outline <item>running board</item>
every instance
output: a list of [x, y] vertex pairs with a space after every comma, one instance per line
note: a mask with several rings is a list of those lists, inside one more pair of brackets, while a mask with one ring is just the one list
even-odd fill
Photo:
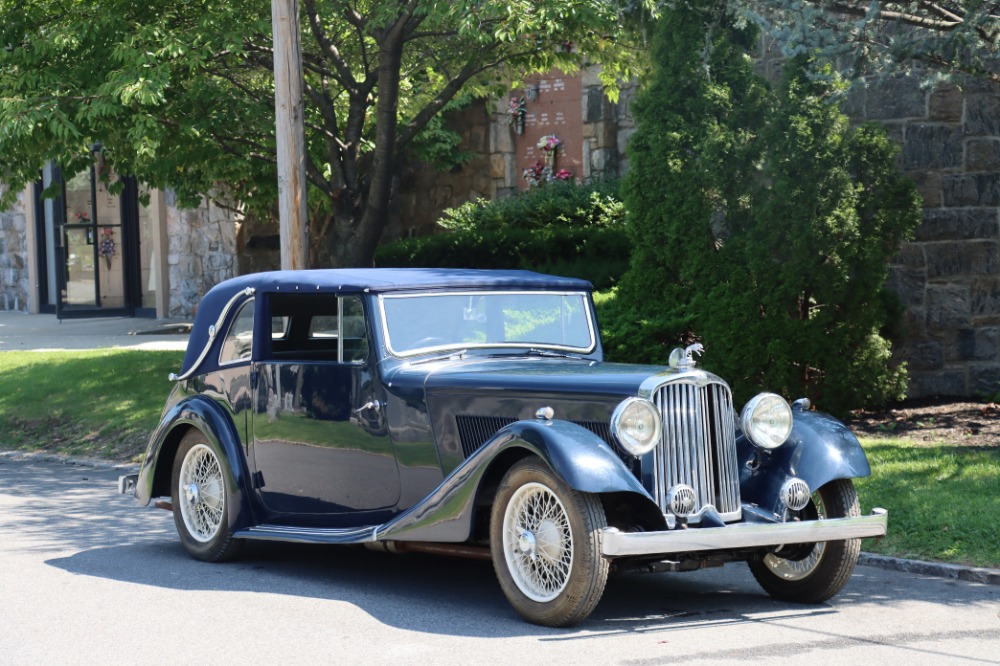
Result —
[[321, 528], [285, 526], [264, 524], [236, 531], [232, 536], [243, 539], [286, 541], [293, 542], [327, 544], [354, 544], [375, 541], [375, 531], [380, 526], [367, 526], [356, 528]]

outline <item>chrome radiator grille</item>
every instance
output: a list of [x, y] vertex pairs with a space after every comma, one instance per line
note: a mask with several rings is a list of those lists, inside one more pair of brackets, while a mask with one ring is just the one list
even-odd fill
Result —
[[697, 494], [696, 516], [709, 504], [725, 519], [736, 519], [740, 513], [739, 471], [736, 457], [734, 413], [731, 393], [725, 384], [711, 383], [703, 386], [682, 382], [674, 382], [658, 388], [652, 397], [662, 416], [663, 432], [661, 444], [655, 451], [654, 473], [655, 496], [661, 509], [666, 514], [666, 494], [672, 486], [681, 483], [691, 486]]

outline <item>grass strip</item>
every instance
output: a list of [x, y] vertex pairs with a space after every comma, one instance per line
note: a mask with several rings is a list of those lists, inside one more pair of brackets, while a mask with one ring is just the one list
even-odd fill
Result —
[[863, 549], [869, 552], [899, 557], [996, 568], [1000, 568], [1000, 530], [995, 517], [1000, 514], [1000, 447], [982, 448], [954, 446], [943, 443], [929, 446], [924, 443], [903, 439], [864, 438], [862, 442], [872, 467], [872, 476], [855, 481], [864, 513], [876, 505], [889, 510], [889, 534], [880, 541], [864, 540]]
[[108, 349], [92, 351], [66, 351], [54, 352], [12, 351], [0, 353], [0, 448], [42, 450], [71, 455], [100, 457], [117, 460], [137, 460], [144, 451], [147, 439], [156, 425], [172, 385], [167, 379], [168, 374], [180, 368], [184, 352]]

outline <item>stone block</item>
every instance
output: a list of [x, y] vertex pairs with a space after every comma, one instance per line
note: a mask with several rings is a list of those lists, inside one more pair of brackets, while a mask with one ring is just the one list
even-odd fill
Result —
[[1000, 236], [1000, 227], [997, 210], [990, 208], [939, 208], [923, 210], [923, 223], [916, 229], [915, 236], [916, 241], [964, 240], [973, 239], [993, 239]]
[[627, 147], [630, 140], [636, 131], [636, 128], [618, 129], [617, 145], [622, 153], [623, 152], [627, 151]]
[[1000, 96], [995, 95], [971, 95], [966, 98], [965, 133], [971, 136], [981, 136], [1000, 135]]
[[488, 127], [481, 125], [476, 125], [471, 128], [468, 134], [468, 150], [485, 155], [489, 150], [488, 133]]
[[976, 396], [985, 396], [994, 397], [1000, 390], [1000, 365], [994, 364], [985, 364], [974, 366], [970, 371], [970, 383], [971, 395]]
[[969, 140], [966, 146], [965, 168], [969, 171], [1000, 171], [1000, 139], [975, 139]]
[[958, 369], [941, 372], [924, 373], [916, 372], [911, 375], [910, 387], [907, 394], [911, 397], [954, 396], [965, 396], [967, 384], [965, 370]]
[[505, 117], [502, 121], [491, 123], [490, 130], [490, 138], [491, 152], [496, 153], [512, 153], [515, 151], [514, 136], [514, 129], [511, 123], [510, 124]]
[[500, 154], [492, 154], [490, 157], [490, 175], [494, 178], [504, 178], [505, 174], [505, 156]]
[[907, 344], [898, 354], [898, 359], [907, 363], [908, 369], [912, 372], [923, 372], [942, 369], [944, 365], [944, 358], [943, 347], [940, 341], [926, 340], [911, 344]]
[[617, 148], [617, 126], [611, 122], [602, 122], [597, 125], [597, 134], [596, 136], [598, 148], [602, 148], [613, 149]]
[[953, 84], [939, 84], [931, 93], [929, 99], [929, 116], [932, 121], [953, 122], [961, 122], [963, 111], [963, 95], [961, 90]]
[[951, 329], [955, 327], [968, 327], [971, 319], [971, 300], [970, 289], [966, 286], [955, 284], [945, 285], [928, 285], [926, 292], [926, 324], [929, 329], [936, 328]]
[[503, 155], [505, 167], [504, 180], [504, 185], [509, 188], [516, 188], [520, 175], [518, 169], [516, 156], [512, 154]]
[[867, 93], [866, 118], [872, 120], [899, 120], [909, 118], [927, 118], [927, 93], [920, 88], [920, 82], [917, 77], [899, 76], [893, 76], [882, 81], [873, 83]]
[[605, 98], [602, 88], [593, 87], [585, 90], [583, 96], [585, 108], [584, 123], [595, 123], [604, 120]]
[[979, 317], [1000, 315], [1000, 278], [994, 276], [973, 279], [970, 288], [971, 312], [974, 316]]
[[971, 206], [1000, 206], [1000, 173], [976, 173], [972, 174], [942, 175], [942, 194], [943, 204], [950, 207]]
[[940, 169], [958, 167], [962, 165], [963, 155], [963, 132], [958, 125], [914, 123], [905, 128], [905, 136], [899, 160], [903, 170], [920, 169]]
[[913, 171], [906, 174], [914, 183], [916, 186], [925, 208], [933, 208], [940, 207], [942, 203], [941, 174], [936, 171]]
[[915, 306], [920, 307], [924, 306], [926, 278], [924, 269], [917, 269], [898, 267], [891, 267], [889, 273], [886, 284], [888, 288], [896, 293], [907, 307]]
[[928, 244], [924, 247], [927, 260], [927, 274], [929, 279], [960, 276], [989, 275], [996, 273], [999, 265], [1000, 247], [996, 241], [970, 241], [966, 242], [947, 242]]
[[955, 333], [954, 344], [949, 347], [949, 355], [953, 355], [958, 360], [968, 361], [997, 360], [997, 351], [998, 335], [1000, 335], [1000, 328], [994, 327], [981, 327], [977, 328], [967, 328], [957, 329]]

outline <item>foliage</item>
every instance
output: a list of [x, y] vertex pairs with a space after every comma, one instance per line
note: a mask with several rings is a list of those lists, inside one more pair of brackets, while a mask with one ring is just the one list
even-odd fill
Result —
[[9, 351], [0, 353], [0, 442], [10, 448], [36, 448], [73, 455], [96, 456], [120, 460], [137, 457], [143, 452], [150, 433], [156, 425], [171, 385], [165, 377], [180, 367], [183, 351], [100, 350], [95, 351], [61, 352]]
[[640, 141], [632, 143], [634, 165], [625, 189], [635, 239], [655, 237], [636, 248], [631, 268], [622, 281], [615, 308], [638, 309], [640, 317], [618, 318], [612, 325], [611, 349], [630, 358], [662, 357], [673, 344], [697, 337], [706, 346], [705, 364], [728, 380], [741, 400], [763, 387], [795, 398], [806, 394], [825, 410], [837, 412], [902, 396], [906, 371], [891, 364], [890, 343], [879, 334], [890, 317], [883, 288], [889, 259], [921, 220], [916, 188], [893, 172], [894, 147], [881, 131], [867, 126], [852, 128], [833, 102], [837, 80], [805, 56], [789, 62], [780, 93], [768, 95], [744, 54], [746, 32], [712, 14], [710, 4], [701, 21], [690, 20], [684, 49], [676, 21], [660, 39], [682, 50], [711, 40], [713, 67], [694, 75], [701, 88], [687, 91], [687, 99], [659, 97], [657, 85], [678, 89], [675, 50], [657, 50], [657, 62], [669, 63], [651, 88], [639, 112]]
[[[91, 145], [102, 141], [106, 159], [120, 173], [131, 173], [148, 186], [175, 189], [182, 204], [193, 204], [201, 196], [220, 189], [256, 215], [271, 215], [276, 199], [274, 96], [270, 3], [258, 0], [206, 3], [202, 0], [138, 4], [121, 0], [0, 0], [0, 89], [0, 180], [11, 186], [7, 198], [34, 180], [45, 160], [57, 160], [71, 174], [89, 165]], [[340, 264], [369, 265], [388, 215], [396, 169], [411, 149], [447, 148], [449, 138], [432, 120], [454, 100], [495, 95], [528, 74], [557, 68], [572, 71], [584, 60], [602, 64], [609, 90], [638, 70], [640, 30], [628, 28], [653, 7], [653, 1], [557, 0], [414, 0], [360, 3], [344, 0], [303, 0], [301, 36], [306, 97], [305, 118], [311, 230], [315, 258]], [[440, 149], [431, 157], [442, 162]]]
[[479, 200], [447, 211], [438, 224], [451, 232], [435, 236], [400, 241], [380, 247], [375, 255], [378, 266], [493, 268], [522, 268], [587, 279], [602, 289], [615, 283], [627, 267], [630, 246], [624, 227], [624, 208], [617, 195], [617, 185], [613, 182], [597, 182], [583, 186], [568, 182], [553, 182], [518, 195], [494, 202]]
[[[890, 528], [886, 537], [877, 541], [865, 541], [865, 550], [892, 556], [991, 567], [1000, 567], [1000, 542], [996, 538], [995, 516], [1000, 509], [1000, 496], [994, 490], [1000, 483], [1000, 460], [995, 449], [976, 448], [941, 442], [930, 444], [899, 439], [866, 438], [862, 442], [872, 467], [871, 477], [856, 480], [864, 513], [876, 506], [888, 508], [890, 517]], [[976, 498], [976, 510], [967, 510], [969, 497]]]
[[960, 72], [1000, 80], [1000, 71], [996, 60], [1000, 43], [1000, 3], [996, 0], [913, 0], [872, 2], [865, 0], [729, 0], [729, 6], [735, 14], [762, 27], [781, 46], [786, 56], [822, 52], [827, 60], [842, 63], [844, 72], [851, 77], [903, 68], [932, 67], [945, 72]]

